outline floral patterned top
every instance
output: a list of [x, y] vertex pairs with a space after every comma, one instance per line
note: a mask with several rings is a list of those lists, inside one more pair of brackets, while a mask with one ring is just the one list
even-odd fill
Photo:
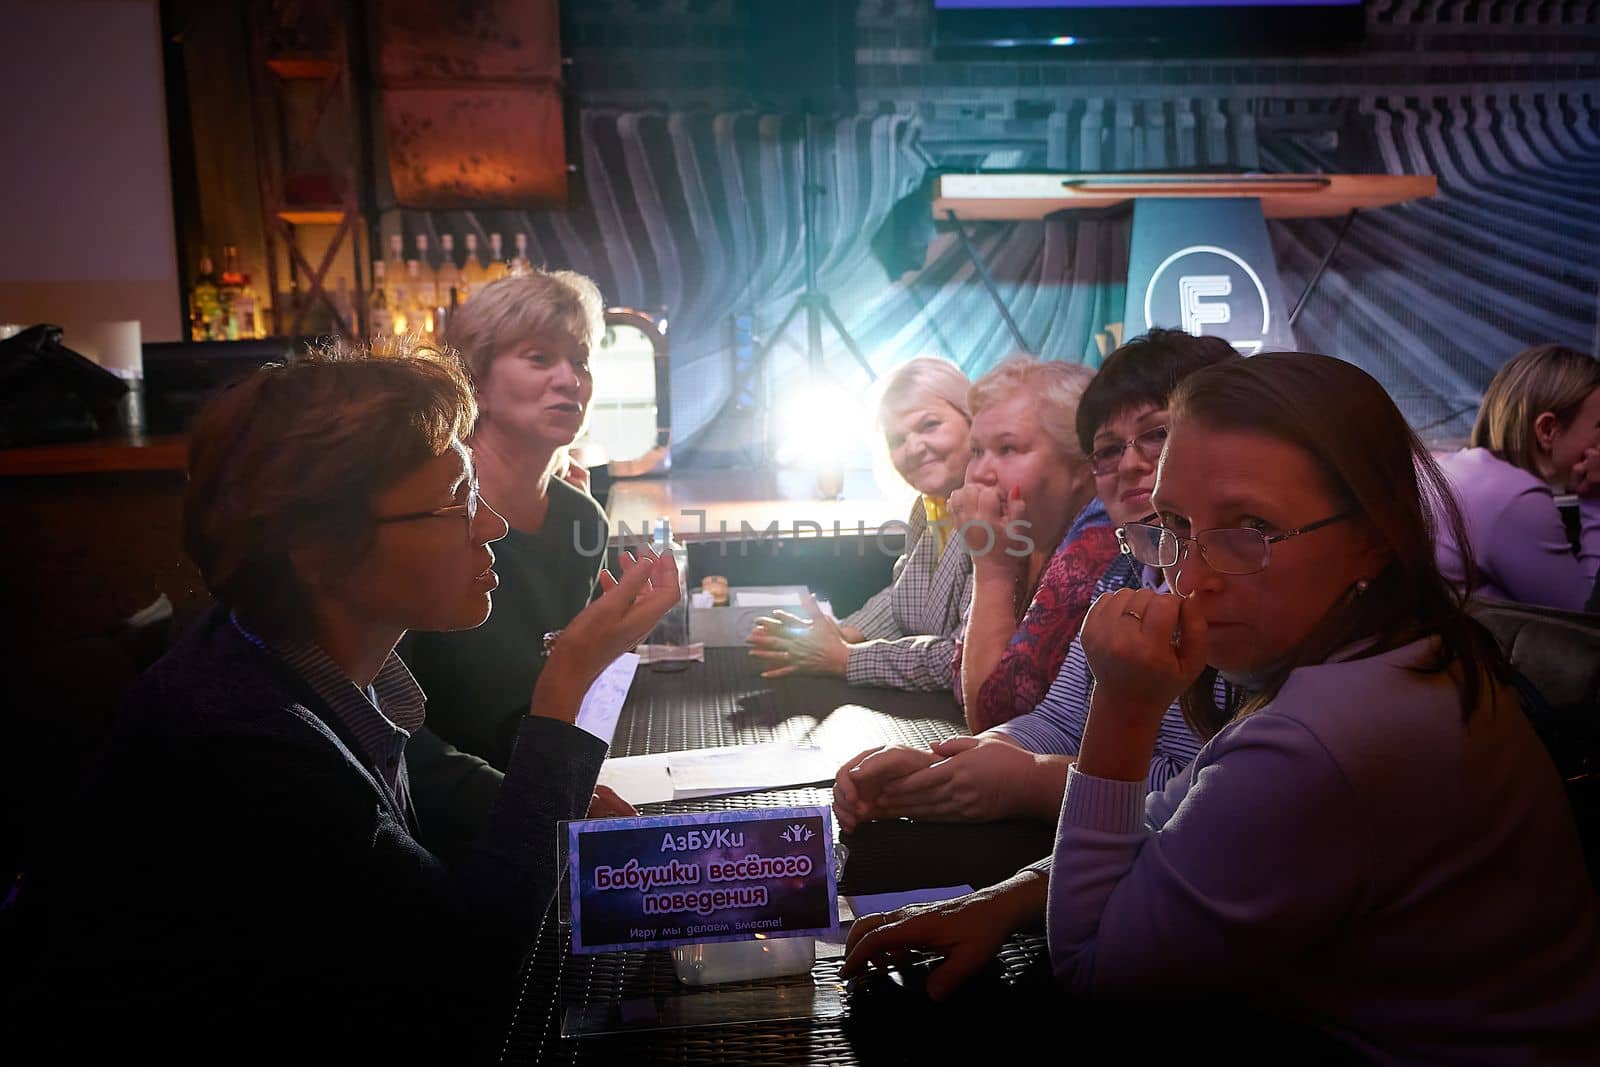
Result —
[[[1119, 554], [1114, 529], [1102, 503], [1096, 497], [1076, 518], [1043, 571], [1036, 592], [999, 662], [982, 684], [979, 695], [980, 706], [970, 714], [975, 734], [1035, 709], [1049, 689], [1094, 598], [1096, 584]], [[954, 677], [959, 678], [962, 648], [957, 646]]]

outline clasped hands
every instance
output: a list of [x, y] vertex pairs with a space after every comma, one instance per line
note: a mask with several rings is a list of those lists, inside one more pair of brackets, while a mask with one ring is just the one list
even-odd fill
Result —
[[[867, 749], [843, 765], [836, 776], [833, 795], [834, 814], [841, 830], [851, 831], [861, 822], [904, 817], [944, 821], [987, 821], [1019, 815], [1054, 817], [1055, 808], [1044, 811], [1050, 776], [1046, 766], [1050, 758], [1037, 756], [998, 736], [949, 738], [925, 749], [896, 745]], [[1059, 791], [1054, 794], [1055, 805], [1059, 804]]]

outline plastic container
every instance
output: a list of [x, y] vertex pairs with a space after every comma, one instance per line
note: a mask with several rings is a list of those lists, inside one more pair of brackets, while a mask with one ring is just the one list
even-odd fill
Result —
[[672, 950], [674, 968], [679, 981], [686, 985], [698, 986], [810, 973], [815, 961], [815, 939], [811, 937], [759, 938], [747, 941], [717, 942], [684, 946]]
[[[657, 551], [664, 555], [669, 551], [676, 560], [678, 575], [678, 601], [658, 622], [647, 638], [647, 644], [661, 646], [686, 646], [690, 643], [689, 608], [687, 593], [688, 557], [686, 547], [673, 538], [669, 520], [662, 518], [655, 523], [654, 537]], [[653, 670], [684, 670], [687, 666], [686, 661], [654, 661], [650, 665]]]

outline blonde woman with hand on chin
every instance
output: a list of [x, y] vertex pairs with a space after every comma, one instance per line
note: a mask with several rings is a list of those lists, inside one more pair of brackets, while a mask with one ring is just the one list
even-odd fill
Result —
[[972, 456], [963, 488], [951, 495], [951, 512], [973, 559], [974, 578], [972, 602], [958, 658], [959, 686], [969, 728], [974, 734], [1032, 709], [1047, 691], [1086, 612], [1095, 584], [1118, 551], [1105, 509], [1095, 497], [1094, 481], [1075, 432], [1077, 407], [1094, 373], [1081, 365], [1012, 355], [972, 386]]

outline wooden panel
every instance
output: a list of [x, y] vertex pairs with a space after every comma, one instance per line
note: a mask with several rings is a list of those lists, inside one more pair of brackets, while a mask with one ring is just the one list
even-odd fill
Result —
[[382, 84], [384, 135], [395, 198], [402, 207], [434, 209], [492, 206], [521, 207], [566, 203], [567, 182], [558, 15], [554, 0], [462, 0], [445, 6], [430, 0], [382, 0], [377, 6], [378, 65]]
[[458, 0], [444, 5], [435, 0], [381, 0], [377, 5], [380, 75], [386, 87], [417, 81], [520, 80], [558, 78], [560, 70], [559, 19], [555, 0]]
[[209, 598], [195, 569], [183, 553], [181, 513], [185, 479], [181, 472], [147, 471], [2, 479], [0, 485], [7, 501], [8, 521], [0, 527], [0, 548], [5, 586], [17, 605], [27, 605], [28, 630], [21, 636], [24, 647], [31, 648], [108, 632], [119, 622], [166, 593], [184, 617]]
[[1058, 211], [1115, 207], [1140, 197], [1228, 198], [1259, 197], [1266, 218], [1337, 216], [1356, 208], [1367, 210], [1433, 196], [1437, 191], [1437, 179], [1430, 175], [1279, 175], [1083, 174], [949, 174], [938, 177], [933, 207], [935, 217], [942, 220], [951, 209], [962, 219], [1023, 221], [1041, 219]]
[[101, 440], [5, 449], [0, 450], [0, 477], [116, 472], [155, 471], [183, 472], [187, 467], [187, 440], [180, 436], [172, 435], [122, 441]]
[[454, 88], [388, 90], [382, 96], [391, 177], [397, 201], [405, 207], [444, 209], [486, 205], [517, 207], [565, 202], [568, 191], [560, 97], [550, 87]]

